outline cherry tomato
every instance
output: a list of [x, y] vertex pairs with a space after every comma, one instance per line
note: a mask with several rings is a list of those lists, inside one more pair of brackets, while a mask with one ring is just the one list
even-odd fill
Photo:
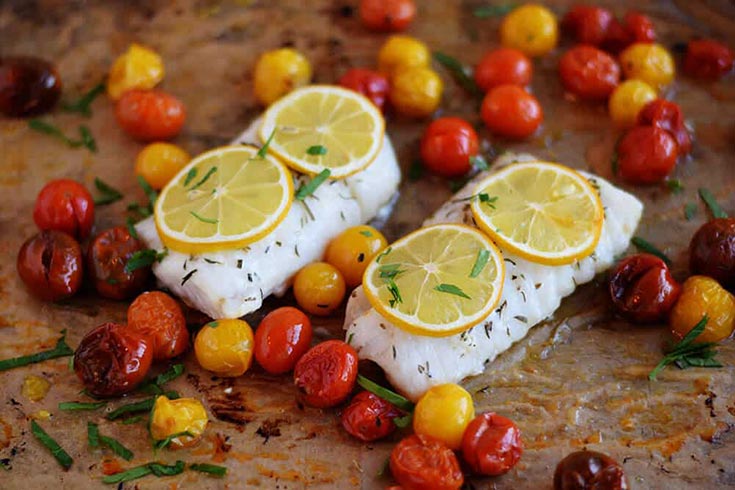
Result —
[[312, 68], [307, 58], [297, 50], [290, 48], [281, 48], [263, 53], [257, 60], [254, 71], [254, 92], [256, 99], [266, 107], [294, 89], [308, 84], [312, 77]]
[[418, 67], [428, 67], [431, 59], [431, 55], [427, 45], [417, 39], [410, 36], [402, 35], [392, 35], [381, 47], [378, 54], [378, 68], [381, 73], [391, 77], [400, 70], [407, 68]]
[[733, 52], [729, 47], [722, 43], [712, 39], [695, 39], [688, 43], [687, 50], [684, 62], [684, 71], [690, 76], [707, 80], [717, 80], [732, 70], [733, 64]]
[[414, 434], [403, 439], [393, 449], [390, 456], [390, 469], [393, 476], [404, 490], [459, 490], [464, 482], [464, 477], [454, 452], [441, 442], [430, 437], [418, 434]]
[[94, 202], [92, 197], [85, 187], [76, 181], [69, 179], [57, 179], [46, 184], [39, 193], [36, 199], [33, 214], [34, 221], [40, 230], [55, 230], [62, 231], [81, 240], [85, 239], [90, 234], [94, 221]]
[[135, 162], [135, 174], [143, 177], [153, 189], [160, 190], [191, 160], [191, 156], [184, 150], [178, 146], [168, 143], [158, 142], [147, 145], [138, 155]]
[[301, 311], [292, 307], [282, 307], [272, 311], [265, 316], [255, 331], [254, 344], [254, 354], [257, 361], [268, 373], [279, 374], [291, 371], [297, 362], [309, 348], [312, 340], [312, 329], [310, 319]]
[[195, 355], [201, 367], [222, 377], [235, 377], [243, 375], [251, 366], [253, 354], [254, 342], [252, 329], [247, 322], [237, 319], [221, 319], [205, 324], [197, 335], [194, 344]]
[[473, 127], [463, 119], [455, 117], [444, 117], [432, 121], [426, 129], [421, 141], [421, 156], [424, 166], [433, 172], [441, 176], [451, 178], [466, 174], [472, 167], [470, 158], [477, 155], [479, 148], [478, 137]]
[[176, 435], [171, 441], [169, 448], [176, 449], [193, 446], [200, 441], [208, 423], [208, 415], [201, 401], [194, 398], [180, 398], [171, 400], [165, 395], [156, 397], [150, 416], [149, 428], [151, 436], [154, 441], [160, 441]]
[[690, 153], [692, 144], [690, 135], [684, 123], [684, 119], [679, 105], [673, 102], [663, 99], [657, 99], [647, 104], [639, 113], [637, 120], [639, 125], [658, 127], [665, 130], [671, 134], [677, 142], [678, 148], [680, 154]]
[[624, 75], [629, 79], [637, 79], [645, 82], [655, 89], [660, 90], [673, 81], [675, 74], [675, 64], [672, 56], [662, 45], [649, 43], [634, 43], [625, 49], [620, 55], [620, 61]]
[[670, 313], [669, 322], [674, 336], [681, 339], [706, 315], [708, 320], [702, 333], [694, 339], [698, 342], [718, 342], [730, 336], [735, 328], [735, 297], [721, 286], [717, 281], [709, 277], [696, 275], [690, 277], [683, 283], [680, 296]]
[[51, 301], [57, 301], [69, 298], [77, 292], [81, 286], [83, 278], [83, 263], [81, 247], [75, 239], [66, 233], [54, 230], [44, 230], [29, 239], [21, 246], [17, 259], [17, 269], [19, 276], [31, 293], [42, 300]]
[[607, 9], [589, 5], [575, 5], [567, 12], [562, 21], [562, 27], [565, 31], [570, 33], [578, 43], [596, 46], [600, 45], [606, 38], [609, 26], [611, 22], [614, 18], [612, 13]]
[[141, 267], [129, 272], [125, 271], [126, 264], [135, 253], [144, 249], [143, 244], [131, 235], [125, 225], [106, 230], [95, 237], [91, 243], [87, 255], [87, 267], [97, 292], [103, 297], [120, 300], [131, 297], [144, 288], [150, 274], [150, 267]]
[[326, 262], [316, 262], [306, 266], [299, 271], [294, 279], [293, 292], [298, 305], [304, 310], [314, 315], [327, 316], [340, 306], [344, 297], [346, 289], [345, 281], [338, 269]]
[[630, 35], [631, 43], [654, 43], [656, 40], [656, 35], [655, 28], [649, 17], [636, 11], [631, 10], [626, 13], [623, 19], [623, 23], [626, 30]]
[[374, 441], [388, 436], [395, 430], [396, 426], [393, 422], [394, 419], [403, 415], [401, 411], [389, 402], [368, 391], [362, 391], [355, 396], [341, 414], [341, 423], [345, 430], [354, 437], [366, 442]]
[[318, 408], [325, 408], [334, 406], [346, 400], [353, 389], [357, 378], [358, 361], [357, 354], [353, 348], [344, 342], [337, 340], [328, 340], [313, 347], [304, 354], [297, 362], [294, 371], [294, 381], [300, 392], [300, 399], [307, 405]]
[[187, 349], [189, 342], [189, 336], [184, 315], [177, 301], [165, 293], [157, 291], [143, 293], [134, 300], [129, 307], [127, 313], [128, 328], [135, 330], [148, 339], [155, 361], [170, 359], [181, 354]]
[[481, 112], [482, 119], [489, 130], [502, 136], [517, 139], [521, 139], [533, 134], [543, 121], [543, 111], [537, 99], [522, 88], [514, 85], [501, 85], [490, 90], [486, 95], [482, 103]]
[[470, 423], [464, 433], [462, 441], [462, 454], [464, 461], [468, 463], [473, 472], [484, 475], [494, 476], [506, 473], [520, 460], [523, 450], [521, 434], [518, 428], [511, 420], [491, 412], [486, 412], [475, 417]]
[[116, 59], [110, 71], [106, 85], [108, 95], [113, 100], [117, 100], [126, 92], [133, 89], [145, 90], [153, 88], [164, 79], [164, 68], [162, 59], [155, 51], [140, 45], [132, 43], [125, 52]]
[[479, 88], [486, 92], [496, 86], [508, 84], [516, 85], [525, 87], [530, 84], [533, 71], [533, 67], [531, 61], [524, 53], [519, 50], [511, 48], [499, 48], [486, 53], [480, 61], [475, 70], [474, 75], [475, 81]]
[[186, 114], [184, 104], [172, 95], [156, 90], [131, 90], [124, 93], [118, 101], [115, 108], [116, 119], [123, 130], [133, 137], [142, 141], [165, 140], [175, 137], [181, 130], [186, 118]]
[[677, 300], [681, 291], [680, 285], [672, 277], [668, 267], [662, 259], [650, 254], [637, 254], [624, 259], [617, 264], [610, 277], [609, 289], [613, 304], [617, 312], [634, 323], [652, 323], [659, 322], [665, 319]]
[[458, 385], [449, 383], [434, 386], [425, 392], [416, 405], [413, 417], [413, 426], [415, 433], [431, 436], [445, 444], [451, 449], [455, 450], [460, 448], [464, 431], [475, 415], [473, 402], [470, 394]]
[[558, 26], [556, 17], [549, 9], [537, 4], [526, 4], [513, 9], [503, 20], [500, 27], [501, 46], [518, 49], [530, 57], [543, 56], [555, 48], [558, 40]]
[[345, 73], [339, 80], [338, 84], [368, 97], [376, 107], [383, 110], [389, 91], [389, 83], [387, 78], [381, 73], [371, 70], [359, 68], [352, 68]]
[[656, 91], [648, 84], [639, 80], [626, 80], [615, 88], [608, 102], [609, 112], [612, 120], [617, 126], [622, 128], [635, 126], [638, 115], [643, 108], [650, 102], [656, 99], [657, 95]]
[[325, 261], [338, 269], [341, 273], [348, 287], [353, 288], [361, 284], [363, 273], [372, 259], [387, 247], [387, 242], [384, 236], [376, 229], [368, 225], [357, 225], [344, 231], [329, 243], [325, 256]]
[[623, 470], [619, 463], [608, 456], [598, 452], [584, 450], [575, 452], [568, 455], [557, 465], [554, 475], [554, 490], [584, 490], [588, 489], [603, 490], [627, 490], [629, 486]]
[[401, 69], [393, 75], [389, 94], [391, 103], [398, 113], [406, 116], [419, 118], [429, 116], [434, 113], [440, 104], [443, 91], [443, 81], [435, 71], [427, 67], [410, 67], [412, 68]]
[[42, 114], [51, 110], [58, 100], [61, 94], [61, 83], [59, 75], [55, 67], [47, 61], [33, 57], [9, 57], [0, 57], [0, 112], [10, 117], [24, 117]]
[[138, 333], [119, 324], [111, 323], [104, 323], [86, 334], [75, 351], [74, 358], [74, 370], [86, 388], [92, 395], [105, 397], [118, 396], [131, 391], [145, 379], [153, 360], [152, 350], [149, 345], [147, 340]]
[[710, 221], [701, 226], [692, 238], [689, 247], [689, 266], [692, 273], [708, 276], [716, 280], [725, 287], [731, 290], [735, 288], [735, 218], [718, 218]]
[[603, 51], [588, 45], [580, 45], [571, 49], [564, 54], [559, 63], [559, 70], [562, 82], [566, 90], [584, 99], [607, 99], [619, 83], [620, 77], [620, 68], [614, 58]]
[[373, 30], [386, 32], [395, 31], [402, 31], [406, 29], [414, 19], [416, 12], [416, 7], [413, 0], [360, 0], [359, 5], [359, 15], [363, 25]]
[[660, 182], [671, 173], [675, 165], [678, 154], [677, 144], [674, 138], [666, 131], [658, 127], [648, 126], [636, 126], [626, 132], [617, 145], [618, 165], [618, 175], [624, 180], [633, 184], [652, 184]]

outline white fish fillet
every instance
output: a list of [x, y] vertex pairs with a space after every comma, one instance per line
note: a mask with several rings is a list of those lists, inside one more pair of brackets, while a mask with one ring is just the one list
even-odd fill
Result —
[[[577, 285], [590, 281], [596, 274], [609, 268], [614, 262], [614, 258], [626, 249], [640, 219], [643, 207], [639, 200], [598, 177], [583, 172], [599, 189], [605, 212], [605, 217], [600, 241], [592, 255], [571, 265], [549, 266], [532, 263], [502, 249], [506, 267], [504, 288], [499, 307], [482, 322], [464, 333], [448, 337], [436, 338], [411, 334], [394, 326], [371, 307], [361, 287], [353, 292], [347, 306], [345, 323], [346, 337], [362, 359], [371, 359], [382, 367], [393, 386], [414, 401], [432, 386], [444, 383], [456, 383], [469, 376], [480, 374], [484, 369], [485, 365], [526, 335], [531, 327], [553, 314], [564, 297], [572, 293]], [[440, 223], [459, 222], [473, 225], [472, 215], [466, 200], [460, 203], [456, 201], [471, 196], [476, 182], [488, 175], [484, 172], [457, 193], [453, 199], [443, 205], [424, 225]], [[513, 161], [537, 160], [529, 155], [506, 155], [494, 167]]]
[[[383, 206], [387, 205], [396, 192], [400, 181], [400, 171], [391, 142], [386, 135], [380, 152], [375, 161], [364, 170], [343, 180], [331, 180], [318, 187], [312, 196], [305, 200], [308, 210], [303, 203], [295, 201], [284, 220], [271, 234], [243, 249], [191, 255], [170, 251], [162, 261], [153, 265], [153, 271], [159, 282], [191, 306], [214, 318], [237, 318], [260, 308], [265, 297], [286, 292], [293, 276], [305, 265], [321, 259], [329, 242], [346, 228], [366, 222], [375, 217]], [[163, 246], [152, 217], [135, 225], [139, 235], [148, 248], [161, 250]], [[255, 135], [260, 123], [258, 118], [244, 133], [234, 140], [233, 144], [259, 141]], [[299, 175], [295, 180], [294, 190], [298, 188], [305, 178]]]

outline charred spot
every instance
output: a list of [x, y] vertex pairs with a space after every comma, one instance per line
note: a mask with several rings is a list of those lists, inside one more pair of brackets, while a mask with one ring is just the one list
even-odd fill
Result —
[[266, 419], [260, 426], [256, 431], [256, 434], [264, 438], [263, 444], [266, 444], [271, 437], [277, 437], [281, 436], [280, 424], [289, 422], [285, 419]]

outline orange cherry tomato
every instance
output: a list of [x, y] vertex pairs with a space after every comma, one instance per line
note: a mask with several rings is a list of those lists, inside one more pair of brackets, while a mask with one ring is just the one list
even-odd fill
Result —
[[341, 414], [341, 424], [349, 434], [358, 439], [367, 442], [378, 440], [390, 435], [397, 428], [392, 419], [402, 416], [403, 412], [387, 401], [368, 391], [362, 391], [355, 396]]
[[329, 340], [315, 346], [309, 350], [299, 359], [294, 369], [294, 377], [295, 383], [300, 392], [300, 399], [307, 405], [318, 408], [325, 408], [337, 405], [345, 400], [353, 390], [356, 380], [358, 371], [358, 360], [356, 350], [341, 340]]
[[484, 475], [494, 476], [506, 473], [519, 461], [523, 451], [523, 446], [520, 432], [518, 428], [511, 420], [491, 412], [486, 412], [475, 417], [466, 428], [462, 441], [462, 454], [464, 461], [468, 463], [473, 472]]
[[603, 51], [589, 45], [580, 45], [572, 48], [563, 55], [559, 62], [559, 73], [565, 89], [583, 99], [606, 99], [620, 82], [620, 68], [616, 60]]
[[698, 39], [689, 41], [684, 62], [684, 71], [690, 76], [707, 80], [717, 80], [732, 70], [733, 64], [733, 51], [727, 46], [722, 43], [712, 39]]
[[404, 490], [459, 490], [465, 480], [454, 452], [441, 442], [428, 436], [414, 434], [403, 439], [393, 449], [390, 456], [390, 465], [391, 473]]
[[448, 178], [461, 176], [468, 172], [471, 168], [470, 158], [478, 154], [479, 146], [478, 137], [473, 127], [463, 119], [455, 117], [444, 117], [435, 120], [427, 127], [422, 138], [420, 147], [422, 161], [425, 167], [437, 174]]
[[609, 26], [614, 18], [613, 14], [607, 9], [589, 5], [575, 5], [567, 12], [562, 21], [562, 27], [564, 31], [570, 33], [575, 40], [582, 44], [587, 44], [595, 46], [600, 45], [606, 38]]
[[617, 145], [618, 163], [618, 175], [624, 180], [633, 184], [652, 184], [660, 182], [672, 171], [675, 165], [678, 152], [677, 144], [673, 136], [661, 128], [652, 126], [637, 126], [628, 130]]
[[359, 7], [359, 12], [360, 18], [363, 24], [370, 29], [378, 31], [389, 32], [403, 31], [408, 27], [413, 20], [416, 14], [416, 7], [413, 0], [360, 0]]
[[263, 318], [255, 332], [254, 341], [254, 354], [257, 361], [268, 373], [279, 374], [291, 371], [299, 360], [309, 348], [312, 340], [312, 329], [310, 319], [301, 311], [293, 307], [281, 307], [270, 312]]
[[183, 103], [173, 96], [158, 90], [130, 90], [122, 95], [116, 105], [115, 112], [118, 123], [129, 135], [142, 141], [165, 140], [175, 137], [181, 130], [186, 118], [186, 111]]
[[125, 226], [119, 226], [104, 231], [95, 237], [90, 244], [87, 254], [87, 269], [97, 291], [103, 297], [120, 300], [128, 298], [136, 294], [144, 288], [150, 274], [150, 267], [141, 267], [129, 272], [125, 268], [127, 263], [136, 252], [143, 250], [144, 246], [140, 241], [131, 235]]
[[665, 130], [671, 134], [677, 142], [679, 153], [686, 154], [691, 151], [692, 143], [689, 132], [685, 125], [681, 109], [678, 104], [664, 99], [656, 99], [647, 104], [638, 114], [637, 121], [639, 125], [658, 127]]
[[136, 331], [148, 338], [153, 353], [154, 361], [166, 360], [182, 354], [187, 348], [189, 344], [189, 333], [186, 326], [186, 321], [182, 310], [177, 301], [165, 293], [157, 291], [143, 293], [132, 302], [128, 309], [127, 316], [128, 328]]
[[480, 61], [475, 70], [474, 77], [476, 84], [485, 92], [496, 86], [507, 84], [526, 86], [530, 83], [532, 77], [533, 69], [531, 60], [521, 51], [513, 48], [499, 48], [486, 53]]
[[82, 184], [70, 179], [58, 179], [47, 183], [38, 194], [35, 204], [33, 214], [34, 221], [40, 230], [55, 230], [62, 231], [80, 240], [84, 239], [90, 234], [94, 221], [94, 202], [92, 196]]
[[339, 80], [339, 85], [348, 88], [365, 96], [371, 100], [375, 106], [382, 110], [389, 93], [389, 83], [387, 77], [380, 73], [372, 70], [359, 68], [352, 68], [345, 73]]
[[490, 90], [486, 95], [482, 103], [481, 114], [484, 123], [493, 133], [515, 139], [521, 139], [533, 134], [543, 121], [543, 111], [540, 104], [536, 98], [521, 87], [514, 85], [501, 85]]

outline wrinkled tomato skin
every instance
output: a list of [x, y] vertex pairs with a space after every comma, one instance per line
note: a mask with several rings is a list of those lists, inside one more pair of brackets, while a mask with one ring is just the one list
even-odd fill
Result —
[[405, 30], [413, 20], [416, 14], [416, 8], [414, 0], [360, 0], [359, 5], [359, 15], [362, 22], [365, 26], [372, 30], [386, 32], [393, 32]]
[[60, 77], [55, 67], [47, 61], [33, 57], [0, 57], [0, 112], [10, 117], [25, 117], [43, 114], [51, 110], [59, 99], [62, 89]]
[[677, 143], [679, 153], [683, 154], [687, 154], [691, 151], [692, 143], [690, 134], [685, 125], [682, 112], [678, 104], [664, 99], [657, 99], [647, 104], [639, 113], [637, 119], [638, 125], [649, 126], [654, 126], [665, 130], [673, 136]]
[[511, 420], [491, 412], [486, 412], [475, 417], [466, 428], [462, 442], [462, 455], [464, 460], [476, 474], [491, 476], [501, 475], [507, 472], [520, 460], [523, 450], [521, 435], [519, 429]]
[[257, 361], [266, 371], [272, 374], [281, 374], [291, 371], [299, 360], [306, 352], [310, 346], [313, 334], [310, 319], [303, 312], [293, 307], [282, 307], [272, 311], [264, 317], [256, 330], [254, 338], [254, 354]]
[[664, 321], [673, 307], [681, 292], [681, 286], [671, 275], [666, 263], [658, 257], [648, 254], [636, 254], [621, 260], [612, 271], [609, 286], [610, 295], [616, 311], [622, 316], [635, 323], [654, 323]]
[[354, 387], [357, 376], [358, 364], [357, 354], [353, 348], [344, 342], [337, 340], [328, 340], [313, 347], [300, 358], [294, 369], [294, 377], [295, 383], [300, 392], [300, 398], [306, 405], [318, 408], [325, 408], [334, 406], [346, 400]]
[[735, 218], [719, 218], [709, 221], [700, 227], [691, 240], [689, 248], [689, 265], [691, 273], [708, 276], [719, 282], [723, 287], [732, 291], [735, 287]]
[[617, 146], [618, 160], [618, 175], [624, 180], [632, 184], [654, 184], [660, 182], [671, 173], [675, 165], [678, 154], [678, 148], [675, 139], [666, 131], [660, 128], [651, 126], [636, 126], [626, 132]]
[[436, 174], [444, 177], [456, 177], [466, 174], [471, 168], [470, 158], [478, 154], [479, 148], [479, 140], [474, 128], [467, 122], [460, 118], [454, 117], [444, 117], [432, 121], [425, 131], [420, 144], [420, 152], [423, 165]]
[[393, 476], [404, 490], [459, 490], [465, 480], [454, 452], [442, 443], [428, 436], [413, 434], [400, 441], [394, 448], [390, 456], [390, 469]]
[[592, 451], [578, 451], [568, 455], [557, 465], [554, 475], [554, 490], [625, 490], [629, 488], [627, 479], [622, 468], [615, 460], [604, 454]]
[[182, 128], [186, 118], [186, 111], [183, 103], [173, 96], [157, 90], [131, 90], [124, 93], [117, 103], [115, 109], [116, 118], [120, 126], [131, 136], [141, 141], [157, 141], [170, 139], [178, 135]]
[[73, 296], [80, 289], [83, 279], [83, 261], [81, 248], [78, 242], [71, 236], [63, 232], [52, 230], [45, 230], [35, 235], [24, 243], [21, 247], [17, 258], [17, 271], [22, 280], [33, 295], [45, 301], [59, 301]]
[[91, 232], [94, 222], [94, 202], [92, 196], [82, 184], [70, 179], [58, 179], [50, 182], [43, 187], [36, 198], [33, 214], [34, 221], [40, 230], [58, 230], [66, 233], [80, 240], [84, 240]]
[[732, 70], [733, 64], [733, 52], [729, 47], [724, 44], [712, 39], [696, 39], [689, 42], [684, 62], [684, 72], [690, 76], [710, 81], [717, 80]]
[[128, 309], [127, 316], [128, 328], [138, 332], [142, 336], [148, 338], [154, 360], [159, 361], [174, 358], [184, 353], [189, 346], [189, 334], [186, 324], [186, 320], [182, 310], [177, 301], [162, 291], [144, 292], [132, 302]]
[[521, 87], [514, 85], [501, 85], [490, 90], [483, 100], [481, 108], [481, 118], [490, 131], [499, 135], [514, 139], [522, 139], [531, 135], [536, 131], [543, 121], [543, 110], [537, 99]]
[[144, 380], [152, 364], [153, 356], [147, 340], [136, 332], [127, 328], [123, 325], [112, 323], [104, 323], [86, 334], [75, 351], [74, 358], [74, 370], [88, 391], [93, 395], [103, 397], [119, 396], [131, 391]]
[[394, 419], [404, 414], [389, 402], [368, 391], [362, 391], [355, 396], [341, 414], [341, 424], [349, 434], [358, 439], [367, 442], [378, 440], [388, 436], [395, 431]]
[[589, 44], [595, 46], [600, 45], [606, 38], [609, 26], [614, 18], [611, 12], [604, 8], [586, 5], [575, 5], [567, 12], [562, 21], [562, 28], [567, 32], [571, 33], [577, 42], [584, 44]]
[[600, 100], [606, 99], [620, 82], [620, 68], [616, 60], [603, 51], [589, 45], [580, 45], [569, 50], [561, 58], [559, 64], [559, 72], [565, 89], [583, 99]]
[[125, 266], [135, 252], [143, 250], [143, 244], [129, 233], [128, 229], [122, 225], [104, 231], [96, 236], [90, 244], [87, 254], [87, 267], [89, 274], [98, 293], [105, 298], [120, 300], [132, 297], [143, 289], [150, 275], [150, 267], [142, 267], [130, 272], [125, 272]]
[[347, 71], [339, 80], [339, 85], [359, 93], [370, 99], [376, 107], [383, 111], [389, 91], [389, 83], [387, 78], [383, 74], [368, 69], [354, 68]]

